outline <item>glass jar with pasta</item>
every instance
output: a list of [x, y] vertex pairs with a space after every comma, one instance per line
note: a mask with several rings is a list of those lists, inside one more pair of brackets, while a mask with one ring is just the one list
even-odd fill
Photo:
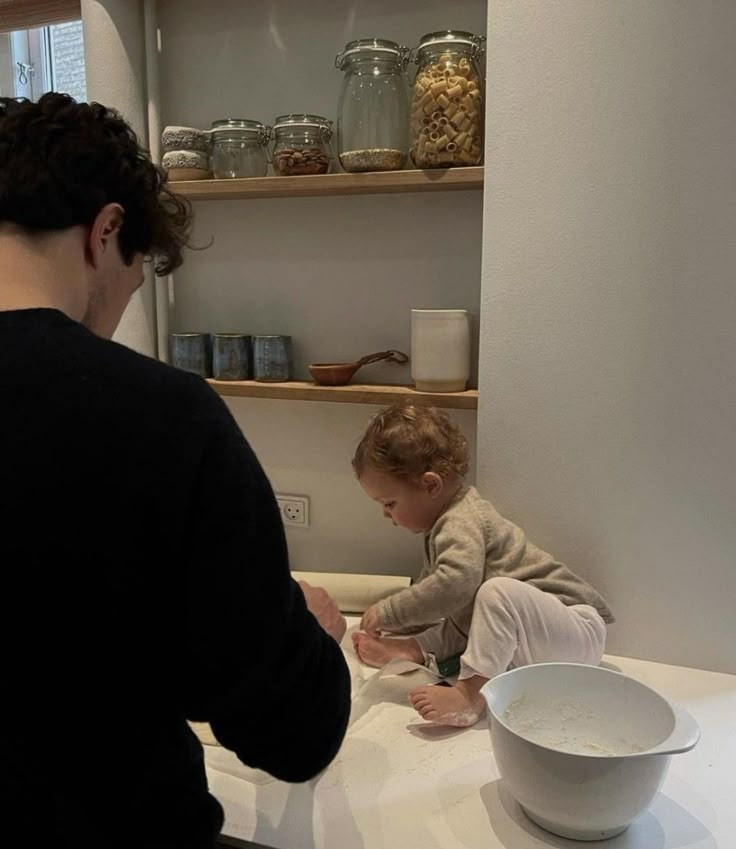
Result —
[[418, 169], [478, 165], [482, 162], [484, 113], [483, 79], [480, 64], [484, 51], [484, 38], [457, 29], [425, 34], [413, 54], [417, 66], [412, 95], [410, 124], [411, 128], [411, 158]]

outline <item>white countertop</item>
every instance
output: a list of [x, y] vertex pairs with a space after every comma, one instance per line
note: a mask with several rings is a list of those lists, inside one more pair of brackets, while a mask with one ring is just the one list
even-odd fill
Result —
[[[343, 644], [353, 676], [354, 698], [351, 725], [338, 757], [317, 779], [292, 786], [242, 766], [233, 754], [219, 747], [205, 746], [210, 790], [221, 800], [227, 814], [224, 834], [282, 849], [542, 849], [546, 847], [581, 849], [585, 844], [552, 836], [531, 823], [503, 789], [492, 753], [486, 719], [465, 730], [440, 728], [424, 722], [406, 702], [406, 693], [416, 685], [423, 672], [381, 677], [357, 663], [347, 634]], [[736, 676], [606, 655], [605, 661], [689, 709], [700, 725], [702, 737], [693, 751], [673, 756], [662, 790], [649, 808], [624, 834], [597, 844], [610, 849], [736, 849]]]

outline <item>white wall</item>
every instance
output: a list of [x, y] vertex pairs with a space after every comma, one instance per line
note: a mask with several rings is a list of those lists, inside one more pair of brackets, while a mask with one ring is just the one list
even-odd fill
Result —
[[[383, 517], [379, 506], [364, 494], [351, 470], [350, 461], [365, 426], [379, 407], [333, 403], [301, 402], [287, 403], [267, 399], [229, 399], [230, 407], [265, 468], [275, 489], [279, 492], [310, 495], [310, 529], [287, 529], [292, 569], [300, 570], [415, 575], [421, 566], [421, 538], [393, 525]], [[475, 441], [475, 412], [453, 411], [454, 416], [474, 447]]]
[[734, 86], [736, 78], [736, 4], [727, 0], [598, 0], [594, 3], [497, 0], [490, 4], [489, 109], [482, 306], [478, 481], [501, 510], [524, 526], [532, 539], [593, 580], [607, 595], [619, 621], [610, 631], [610, 651], [736, 673], [736, 329], [736, 161]]
[[[119, 111], [128, 122], [144, 145], [148, 143], [148, 133], [146, 109], [147, 95], [146, 87], [142, 0], [81, 0], [87, 100], [100, 102]], [[144, 270], [144, 285], [134, 293], [113, 338], [117, 341], [150, 356], [156, 356], [155, 282], [151, 266], [147, 264]]]
[[10, 35], [3, 32], [0, 36], [0, 96], [9, 97], [14, 95], [14, 71], [10, 41]]
[[[352, 360], [371, 352], [394, 347], [409, 352], [411, 307], [466, 308], [474, 315], [476, 346], [480, 291], [482, 195], [478, 191], [440, 194], [283, 199], [197, 203], [195, 237], [200, 244], [215, 243], [205, 251], [189, 253], [175, 280], [175, 300], [171, 312], [171, 330], [239, 331], [253, 333], [284, 333], [293, 335], [297, 377], [308, 378], [307, 362]], [[486, 0], [461, 0], [448, 17], [445, 5], [432, 6], [424, 0], [376, 0], [365, 6], [318, 0], [309, 3], [220, 1], [213, 7], [195, 0], [159, 4], [162, 45], [160, 68], [162, 123], [206, 127], [220, 117], [247, 117], [270, 123], [279, 113], [307, 111], [335, 119], [342, 74], [334, 68], [334, 58], [350, 38], [385, 37], [413, 46], [425, 32], [450, 26], [485, 32]], [[355, 405], [228, 400], [278, 490], [311, 496], [312, 528], [288, 531], [293, 568], [416, 575], [420, 566], [420, 541], [388, 523], [355, 482], [350, 465], [351, 454], [375, 407]], [[359, 372], [357, 381], [410, 383], [409, 367], [376, 365]], [[474, 448], [476, 414], [467, 412], [456, 415]]]

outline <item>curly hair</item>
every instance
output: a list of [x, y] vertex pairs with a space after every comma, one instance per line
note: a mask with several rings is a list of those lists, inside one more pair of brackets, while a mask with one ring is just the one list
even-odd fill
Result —
[[416, 406], [410, 403], [399, 403], [382, 410], [373, 417], [356, 450], [352, 463], [353, 469], [359, 479], [367, 468], [415, 482], [426, 472], [433, 471], [446, 480], [456, 477], [464, 478], [468, 469], [468, 443], [459, 426], [445, 412], [433, 407]]
[[137, 253], [155, 256], [155, 271], [162, 276], [182, 264], [182, 248], [188, 245], [192, 211], [188, 201], [172, 193], [166, 186], [166, 173], [153, 163], [128, 123], [115, 111], [97, 103], [78, 103], [68, 95], [53, 92], [43, 95], [36, 103], [23, 99], [0, 98], [0, 224], [11, 223], [32, 234], [90, 225], [106, 203], [117, 203], [124, 209], [124, 219], [119, 234], [119, 246], [124, 263], [130, 265]]

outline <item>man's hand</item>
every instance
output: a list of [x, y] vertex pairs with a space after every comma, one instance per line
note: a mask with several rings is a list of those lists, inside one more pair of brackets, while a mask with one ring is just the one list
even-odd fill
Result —
[[371, 605], [364, 613], [360, 625], [361, 630], [370, 635], [376, 637], [380, 636], [381, 632], [381, 628], [378, 615], [378, 604]]
[[307, 581], [299, 580], [299, 584], [304, 595], [307, 607], [325, 631], [339, 643], [344, 635], [347, 627], [346, 621], [340, 612], [335, 602], [324, 588], [311, 586]]

